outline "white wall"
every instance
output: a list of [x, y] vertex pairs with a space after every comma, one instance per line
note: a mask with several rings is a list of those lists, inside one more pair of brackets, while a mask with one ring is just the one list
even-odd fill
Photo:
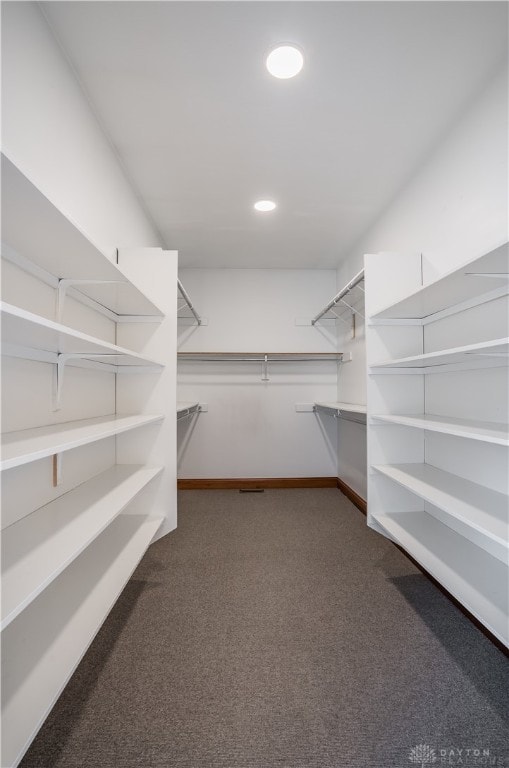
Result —
[[[333, 362], [273, 364], [269, 366], [270, 382], [261, 382], [261, 366], [257, 363], [214, 363], [188, 362], [179, 364], [178, 400], [207, 402], [208, 412], [179, 422], [178, 477], [184, 478], [287, 477], [336, 476], [335, 419], [295, 411], [295, 404], [335, 399], [337, 382], [337, 364]], [[331, 270], [181, 270], [180, 277], [199, 313], [208, 320], [208, 326], [179, 326], [179, 349], [183, 351], [290, 352], [319, 352], [336, 351], [337, 342], [334, 328], [319, 328], [294, 324], [297, 318], [312, 318], [336, 292], [335, 272]]]
[[[508, 199], [507, 182], [508, 174], [507, 73], [504, 67], [470, 106], [417, 171], [408, 184], [374, 225], [347, 255], [338, 270], [338, 287], [342, 286], [363, 267], [364, 254], [386, 251], [423, 254], [423, 282], [428, 283], [474, 257], [488, 251], [508, 239]], [[339, 445], [338, 475], [351, 484], [357, 492], [366, 496], [365, 429], [349, 429], [347, 447], [344, 439]], [[358, 393], [365, 392], [365, 375], [360, 363], [364, 353], [359, 348], [351, 366], [342, 370], [339, 382], [341, 400], [358, 402]]]
[[2, 3], [2, 143], [4, 152], [46, 195], [57, 207], [68, 215], [111, 258], [116, 247], [161, 245], [158, 234], [142, 209], [122, 170], [109, 142], [102, 131], [70, 67], [57, 44], [40, 10], [35, 3]]

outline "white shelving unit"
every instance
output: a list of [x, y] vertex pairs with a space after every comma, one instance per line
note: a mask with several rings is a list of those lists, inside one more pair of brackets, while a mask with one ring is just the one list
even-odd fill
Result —
[[4, 428], [0, 468], [3, 473], [2, 500], [5, 522], [1, 532], [2, 568], [2, 766], [16, 766], [155, 535], [169, 532], [176, 526], [176, 422], [176, 307], [167, 286], [177, 281], [177, 255], [157, 248], [115, 251], [111, 254], [122, 268], [105, 256], [91, 240], [4, 156], [2, 162], [3, 290], [10, 300], [1, 302], [4, 406]]
[[[509, 646], [509, 443], [508, 386], [509, 318], [508, 293], [509, 255], [507, 243], [426, 286], [420, 285], [422, 272], [421, 256], [384, 254], [365, 256], [367, 327], [368, 398], [368, 524], [401, 545], [502, 642]], [[407, 295], [400, 296], [405, 282]]]

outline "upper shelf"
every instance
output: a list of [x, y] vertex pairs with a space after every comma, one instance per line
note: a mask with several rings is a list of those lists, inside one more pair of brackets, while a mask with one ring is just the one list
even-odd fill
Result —
[[346, 318], [351, 318], [352, 314], [364, 317], [364, 270], [361, 270], [349, 283], [340, 290], [316, 316], [312, 319], [311, 324], [314, 325], [321, 319], [338, 319], [350, 323]]
[[198, 325], [207, 324], [200, 316], [192, 303], [190, 298], [183, 286], [181, 281], [178, 278], [177, 283], [177, 315], [178, 319], [189, 319], [198, 324]]
[[479, 303], [479, 298], [498, 289], [509, 289], [509, 243], [505, 244], [457, 269], [434, 282], [424, 287], [402, 300], [372, 315], [372, 319], [423, 319], [468, 301]]
[[508, 364], [509, 338], [502, 338], [469, 345], [397, 359], [382, 361], [371, 366], [372, 372], [377, 373], [385, 370], [396, 373], [399, 369], [406, 373], [423, 373], [438, 372], [449, 369], [445, 366], [455, 365], [465, 369], [498, 365], [502, 366]]
[[[36, 352], [50, 353], [47, 358], [40, 357], [37, 359], [45, 359], [49, 362], [56, 362], [58, 354], [77, 355], [82, 359], [89, 359], [95, 362], [116, 366], [147, 366], [161, 368], [161, 364], [145, 358], [131, 351], [88, 335], [4, 302], [0, 302], [2, 322], [2, 342], [4, 354], [14, 354], [21, 357], [32, 358]], [[67, 364], [72, 364], [77, 360], [69, 359]]]
[[142, 316], [162, 318], [165, 314], [130, 282], [120, 269], [63, 213], [9, 160], [2, 154], [2, 240], [7, 246], [4, 256], [30, 272], [30, 263], [54, 278], [56, 284], [62, 279], [73, 281], [93, 281], [89, 283], [77, 283], [71, 286], [76, 293], [85, 296], [119, 316]]

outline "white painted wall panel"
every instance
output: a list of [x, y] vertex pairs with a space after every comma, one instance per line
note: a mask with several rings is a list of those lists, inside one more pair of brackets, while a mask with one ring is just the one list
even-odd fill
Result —
[[[187, 362], [179, 364], [178, 400], [206, 402], [209, 411], [179, 424], [179, 478], [336, 476], [336, 444], [334, 419], [316, 416], [312, 413], [295, 413], [295, 404], [337, 399], [337, 365], [332, 362], [269, 364], [269, 382], [261, 382], [261, 366], [257, 363], [217, 363]], [[208, 325], [200, 327], [179, 326], [179, 349], [183, 351], [247, 351], [312, 352], [337, 351], [337, 339], [334, 327], [320, 328], [294, 324], [297, 318], [313, 317], [336, 292], [335, 272], [328, 270], [183, 270], [179, 276], [200, 314], [208, 319]]]
[[115, 247], [130, 245], [160, 245], [158, 234], [144, 212], [81, 89], [70, 66], [63, 56], [37, 4], [27, 3], [7, 3], [2, 6], [2, 143], [4, 152], [55, 204], [73, 220], [113, 259]]
[[166, 415], [163, 422], [117, 436], [117, 463], [145, 463], [150, 466], [164, 466], [164, 470], [139, 498], [135, 499], [129, 506], [128, 514], [146, 514], [148, 510], [154, 515], [161, 515], [166, 520], [158, 532], [158, 538], [174, 529], [177, 523], [176, 474], [176, 348], [177, 339], [176, 318], [176, 294], [178, 255], [176, 251], [164, 251], [158, 247], [119, 250], [119, 265], [125, 273], [166, 315], [161, 323], [117, 324], [117, 342], [145, 355], [151, 359], [164, 361], [165, 366], [162, 372], [117, 376], [116, 406], [118, 413], [160, 413]]

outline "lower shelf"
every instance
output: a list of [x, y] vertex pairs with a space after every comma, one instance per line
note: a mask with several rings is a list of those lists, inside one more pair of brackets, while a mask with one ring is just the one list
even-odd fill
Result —
[[404, 512], [388, 515], [377, 515], [372, 517], [389, 537], [401, 546], [452, 594], [504, 644], [509, 647], [509, 575], [507, 565], [489, 554], [425, 512]]
[[146, 485], [163, 470], [159, 467], [148, 467], [136, 465], [116, 465], [6, 528], [1, 535], [2, 567], [2, 611], [1, 626], [2, 630], [46, 588], [122, 511]]
[[387, 477], [436, 507], [441, 521], [506, 564], [509, 560], [509, 496], [485, 487], [427, 464], [415, 463], [413, 464], [378, 465], [372, 467], [379, 473]]
[[14, 766], [18, 763], [77, 666], [161, 524], [163, 518], [148, 518], [144, 516], [123, 514], [118, 517], [39, 597], [8, 626], [2, 635], [3, 672], [2, 697], [3, 736], [1, 766]]

